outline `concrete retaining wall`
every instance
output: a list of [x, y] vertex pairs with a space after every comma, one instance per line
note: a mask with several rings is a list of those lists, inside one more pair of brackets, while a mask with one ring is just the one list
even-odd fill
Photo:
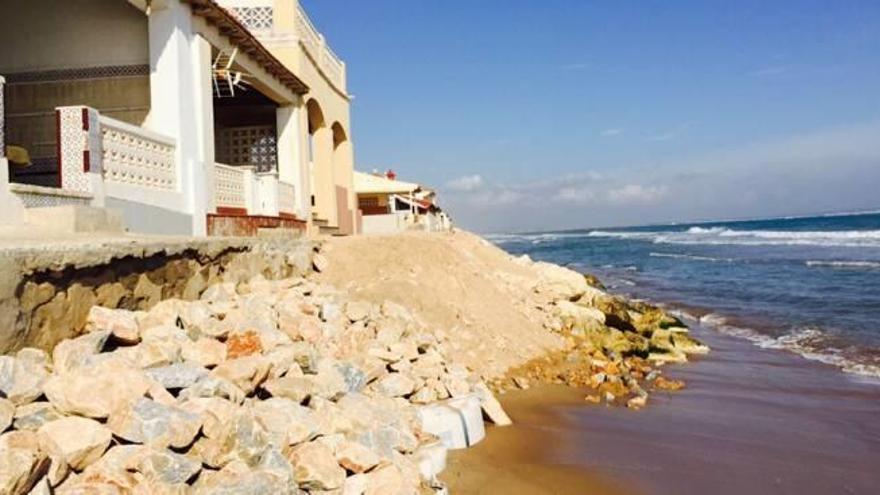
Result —
[[78, 335], [82, 330], [89, 310], [93, 305], [144, 311], [162, 300], [172, 298], [197, 299], [208, 286], [221, 282], [242, 283], [259, 275], [271, 279], [307, 274], [311, 269], [313, 248], [310, 242], [284, 240], [226, 239], [195, 240], [191, 238], [126, 240], [122, 238], [110, 242], [72, 243], [0, 250], [0, 353], [4, 354], [29, 346], [50, 350], [60, 340]]

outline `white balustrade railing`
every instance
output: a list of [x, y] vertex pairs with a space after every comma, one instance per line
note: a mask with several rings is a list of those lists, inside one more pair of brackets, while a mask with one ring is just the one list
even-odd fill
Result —
[[297, 5], [296, 14], [296, 29], [298, 37], [319, 68], [338, 90], [345, 92], [346, 85], [345, 64], [328, 46], [325, 39], [315, 27], [301, 5]]
[[296, 210], [295, 191], [294, 185], [283, 181], [278, 181], [278, 209], [280, 213], [294, 214]]
[[218, 163], [214, 163], [214, 197], [215, 205], [219, 207], [238, 208], [247, 210], [248, 206], [248, 199], [247, 195], [248, 187], [248, 182], [252, 180], [249, 176], [253, 174], [248, 168], [242, 167], [235, 167]]
[[105, 181], [133, 185], [155, 190], [172, 191], [177, 189], [178, 182], [175, 158], [175, 140], [132, 125], [101, 115], [100, 120], [103, 177]]
[[298, 4], [296, 14], [296, 25], [297, 33], [300, 39], [317, 62], [321, 55], [322, 37], [313, 24], [304, 10], [301, 5]]

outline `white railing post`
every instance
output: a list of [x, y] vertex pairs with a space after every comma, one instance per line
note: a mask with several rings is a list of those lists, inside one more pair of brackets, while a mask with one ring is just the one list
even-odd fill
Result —
[[259, 209], [256, 214], [270, 216], [278, 216], [279, 210], [279, 184], [276, 172], [266, 172], [257, 174], [257, 178], [259, 184], [257, 200], [259, 204]]
[[257, 211], [257, 189], [255, 173], [252, 168], [248, 167], [243, 169], [244, 197], [244, 203], [248, 214], [252, 214]]
[[58, 146], [59, 156], [57, 157], [61, 189], [85, 193], [92, 195], [92, 206], [104, 207], [103, 151], [100, 116], [97, 110], [84, 106], [56, 107], [59, 142]]

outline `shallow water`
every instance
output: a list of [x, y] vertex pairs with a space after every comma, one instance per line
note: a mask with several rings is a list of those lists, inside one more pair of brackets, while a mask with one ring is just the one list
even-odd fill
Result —
[[664, 368], [665, 375], [687, 381], [687, 388], [677, 392], [652, 392], [646, 408], [638, 411], [587, 403], [582, 399], [589, 391], [554, 385], [543, 385], [498, 396], [514, 421], [513, 427], [491, 428], [486, 440], [475, 448], [453, 452], [447, 479], [454, 493], [505, 493], [673, 495], [776, 495], [877, 494], [880, 477], [880, 387], [787, 352], [757, 348], [746, 341], [695, 325], [692, 333], [712, 346], [712, 353], [694, 362]]
[[784, 348], [858, 374], [880, 376], [880, 213], [828, 216], [577, 231], [486, 236], [507, 251], [597, 274], [612, 291], [668, 304], [704, 318], [702, 322], [724, 332], [746, 338], [762, 346]]
[[667, 375], [686, 380], [688, 388], [676, 393], [653, 393], [646, 409], [636, 411], [600, 406], [561, 405], [552, 407], [564, 418], [565, 432], [546, 455], [559, 464], [577, 466], [602, 474], [641, 493], [678, 495], [699, 494], [877, 494], [880, 481], [880, 388], [842, 373], [830, 372], [826, 365], [811, 362], [778, 350], [756, 348], [747, 342], [697, 326], [693, 331], [714, 350], [698, 362], [666, 368]]

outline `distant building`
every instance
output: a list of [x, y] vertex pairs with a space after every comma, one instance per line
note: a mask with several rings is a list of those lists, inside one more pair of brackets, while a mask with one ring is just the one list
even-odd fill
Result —
[[46, 218], [46, 207], [78, 210], [115, 217], [131, 232], [195, 235], [227, 234], [248, 236], [263, 228], [285, 228], [345, 234], [356, 233], [357, 208], [353, 185], [353, 154], [345, 65], [332, 50], [296, 0], [99, 0], [81, 1], [32, 0], [0, 3], [0, 207], [4, 208], [0, 224], [26, 225]]
[[433, 231], [448, 230], [451, 226], [450, 219], [435, 202], [437, 194], [432, 190], [424, 188], [419, 184], [397, 180], [393, 170], [383, 174], [377, 173], [367, 173], [354, 171], [354, 188], [357, 195], [358, 207], [361, 213], [361, 231], [367, 234], [378, 234], [393, 233], [409, 230], [420, 230]]

